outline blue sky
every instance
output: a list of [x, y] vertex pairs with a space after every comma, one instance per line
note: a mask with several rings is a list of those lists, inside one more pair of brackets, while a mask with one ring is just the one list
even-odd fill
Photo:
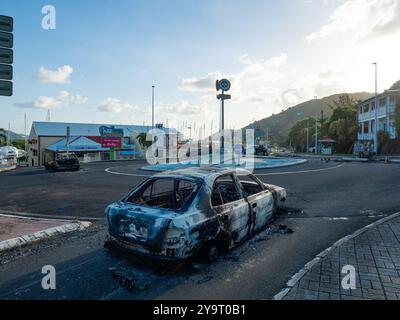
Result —
[[[117, 1], [93, 0], [44, 1], [2, 0], [0, 14], [14, 16], [15, 22], [14, 97], [0, 97], [0, 127], [7, 127], [10, 121], [13, 131], [23, 132], [23, 115], [27, 112], [28, 126], [32, 120], [44, 120], [49, 108], [53, 121], [129, 123], [150, 123], [150, 109], [151, 86], [156, 85], [156, 122], [169, 122], [170, 126], [182, 126], [183, 121], [210, 128], [212, 120], [217, 128], [219, 106], [212, 85], [216, 77], [229, 77], [233, 83], [232, 92], [233, 100], [229, 102], [226, 120], [228, 127], [239, 127], [317, 95], [322, 96], [342, 91], [373, 91], [372, 61], [382, 62], [380, 88], [384, 88], [400, 78], [390, 65], [396, 62], [395, 54], [383, 53], [378, 48], [385, 47], [390, 52], [398, 50], [398, 44], [392, 38], [398, 34], [399, 0], [379, 0], [386, 5], [381, 7], [376, 0], [308, 0], [264, 1], [260, 0], [200, 1], [163, 0], [151, 1], [121, 0]], [[41, 26], [43, 5], [53, 5], [56, 10], [56, 30], [44, 30]], [[356, 15], [368, 15], [368, 23]]]

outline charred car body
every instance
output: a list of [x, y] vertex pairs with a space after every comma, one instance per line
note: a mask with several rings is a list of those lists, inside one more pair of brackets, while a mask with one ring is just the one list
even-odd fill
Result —
[[262, 183], [259, 179], [245, 170], [239, 169], [224, 169], [213, 167], [205, 168], [191, 168], [161, 173], [153, 176], [142, 183], [121, 200], [108, 206], [106, 212], [109, 231], [106, 247], [116, 247], [132, 253], [168, 260], [183, 260], [192, 256], [200, 250], [204, 251], [209, 260], [215, 259], [219, 252], [227, 250], [241, 243], [268, 224], [272, 219], [277, 209], [286, 198], [286, 192], [283, 188]]

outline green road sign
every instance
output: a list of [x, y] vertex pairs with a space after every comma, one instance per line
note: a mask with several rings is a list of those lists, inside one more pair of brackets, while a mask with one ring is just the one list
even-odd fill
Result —
[[12, 96], [13, 92], [13, 83], [9, 81], [6, 81], [0, 80], [0, 95], [3, 96]]
[[0, 32], [0, 47], [8, 48], [12, 48], [13, 46], [13, 34], [11, 33], [4, 32]]
[[13, 74], [13, 69], [12, 65], [2, 64], [0, 64], [0, 79], [7, 80], [12, 80]]
[[13, 32], [13, 19], [12, 17], [0, 15], [0, 31]]
[[3, 64], [12, 64], [13, 62], [13, 50], [4, 48], [0, 48], [0, 63]]

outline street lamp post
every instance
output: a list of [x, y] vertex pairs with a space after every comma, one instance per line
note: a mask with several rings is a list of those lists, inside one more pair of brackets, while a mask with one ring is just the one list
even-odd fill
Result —
[[306, 153], [310, 152], [309, 151], [309, 117], [307, 120], [307, 131], [306, 146]]
[[153, 84], [152, 89], [152, 129], [154, 129], [154, 91], [155, 87]]
[[378, 64], [376, 62], [372, 64], [375, 66], [375, 117], [374, 136], [374, 151], [376, 155], [378, 152], [378, 106], [378, 70], [377, 66]]
[[[318, 126], [317, 122], [318, 116], [317, 114], [315, 121], [315, 153], [317, 156], [318, 152]], [[316, 104], [317, 105], [318, 100], [317, 102], [318, 97], [316, 96], [314, 97]]]
[[191, 140], [191, 133], [192, 127], [190, 126], [188, 127], [190, 136], [189, 135], [189, 140]]

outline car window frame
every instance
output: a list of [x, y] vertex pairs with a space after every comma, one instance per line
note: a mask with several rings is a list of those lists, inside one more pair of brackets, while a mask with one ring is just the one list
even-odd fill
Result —
[[[239, 201], [245, 200], [246, 202], [246, 198], [241, 187], [241, 186], [238, 185], [238, 182], [234, 174], [232, 173], [229, 173], [221, 175], [214, 179], [211, 189], [211, 193], [209, 199], [210, 203], [210, 207], [213, 209], [221, 207], [229, 204], [233, 204]], [[212, 199], [212, 195], [214, 188], [214, 186], [217, 180], [227, 176], [230, 176], [234, 184], [237, 191], [241, 198], [235, 201], [226, 203], [223, 203], [222, 204], [217, 206], [213, 206]], [[223, 202], [223, 199], [221, 195], [221, 198], [222, 202]]]
[[[145, 180], [120, 200], [120, 201], [124, 203], [133, 205], [142, 206], [146, 208], [164, 210], [180, 214], [186, 213], [189, 208], [193, 203], [194, 200], [198, 194], [204, 182], [204, 181], [200, 179], [196, 179], [188, 177], [171, 177], [165, 176], [167, 177], [151, 177]], [[186, 202], [180, 209], [172, 208], [161, 208], [130, 202], [128, 200], [134, 193], [139, 191], [142, 188], [147, 188], [150, 183], [154, 183], [155, 181], [162, 179], [172, 179], [174, 184], [174, 194], [176, 195], [176, 188], [178, 180], [191, 182], [195, 184], [195, 190], [191, 194], [191, 195]], [[173, 202], [176, 207], [176, 196]]]
[[262, 191], [259, 192], [251, 195], [247, 196], [242, 184], [239, 178], [240, 175], [236, 173], [235, 175], [238, 183], [245, 198], [248, 199], [248, 198], [262, 193], [268, 190], [262, 181], [260, 180], [254, 175], [250, 173], [244, 174], [241, 175], [243, 176], [247, 176], [251, 177], [251, 179], [261, 187]]

